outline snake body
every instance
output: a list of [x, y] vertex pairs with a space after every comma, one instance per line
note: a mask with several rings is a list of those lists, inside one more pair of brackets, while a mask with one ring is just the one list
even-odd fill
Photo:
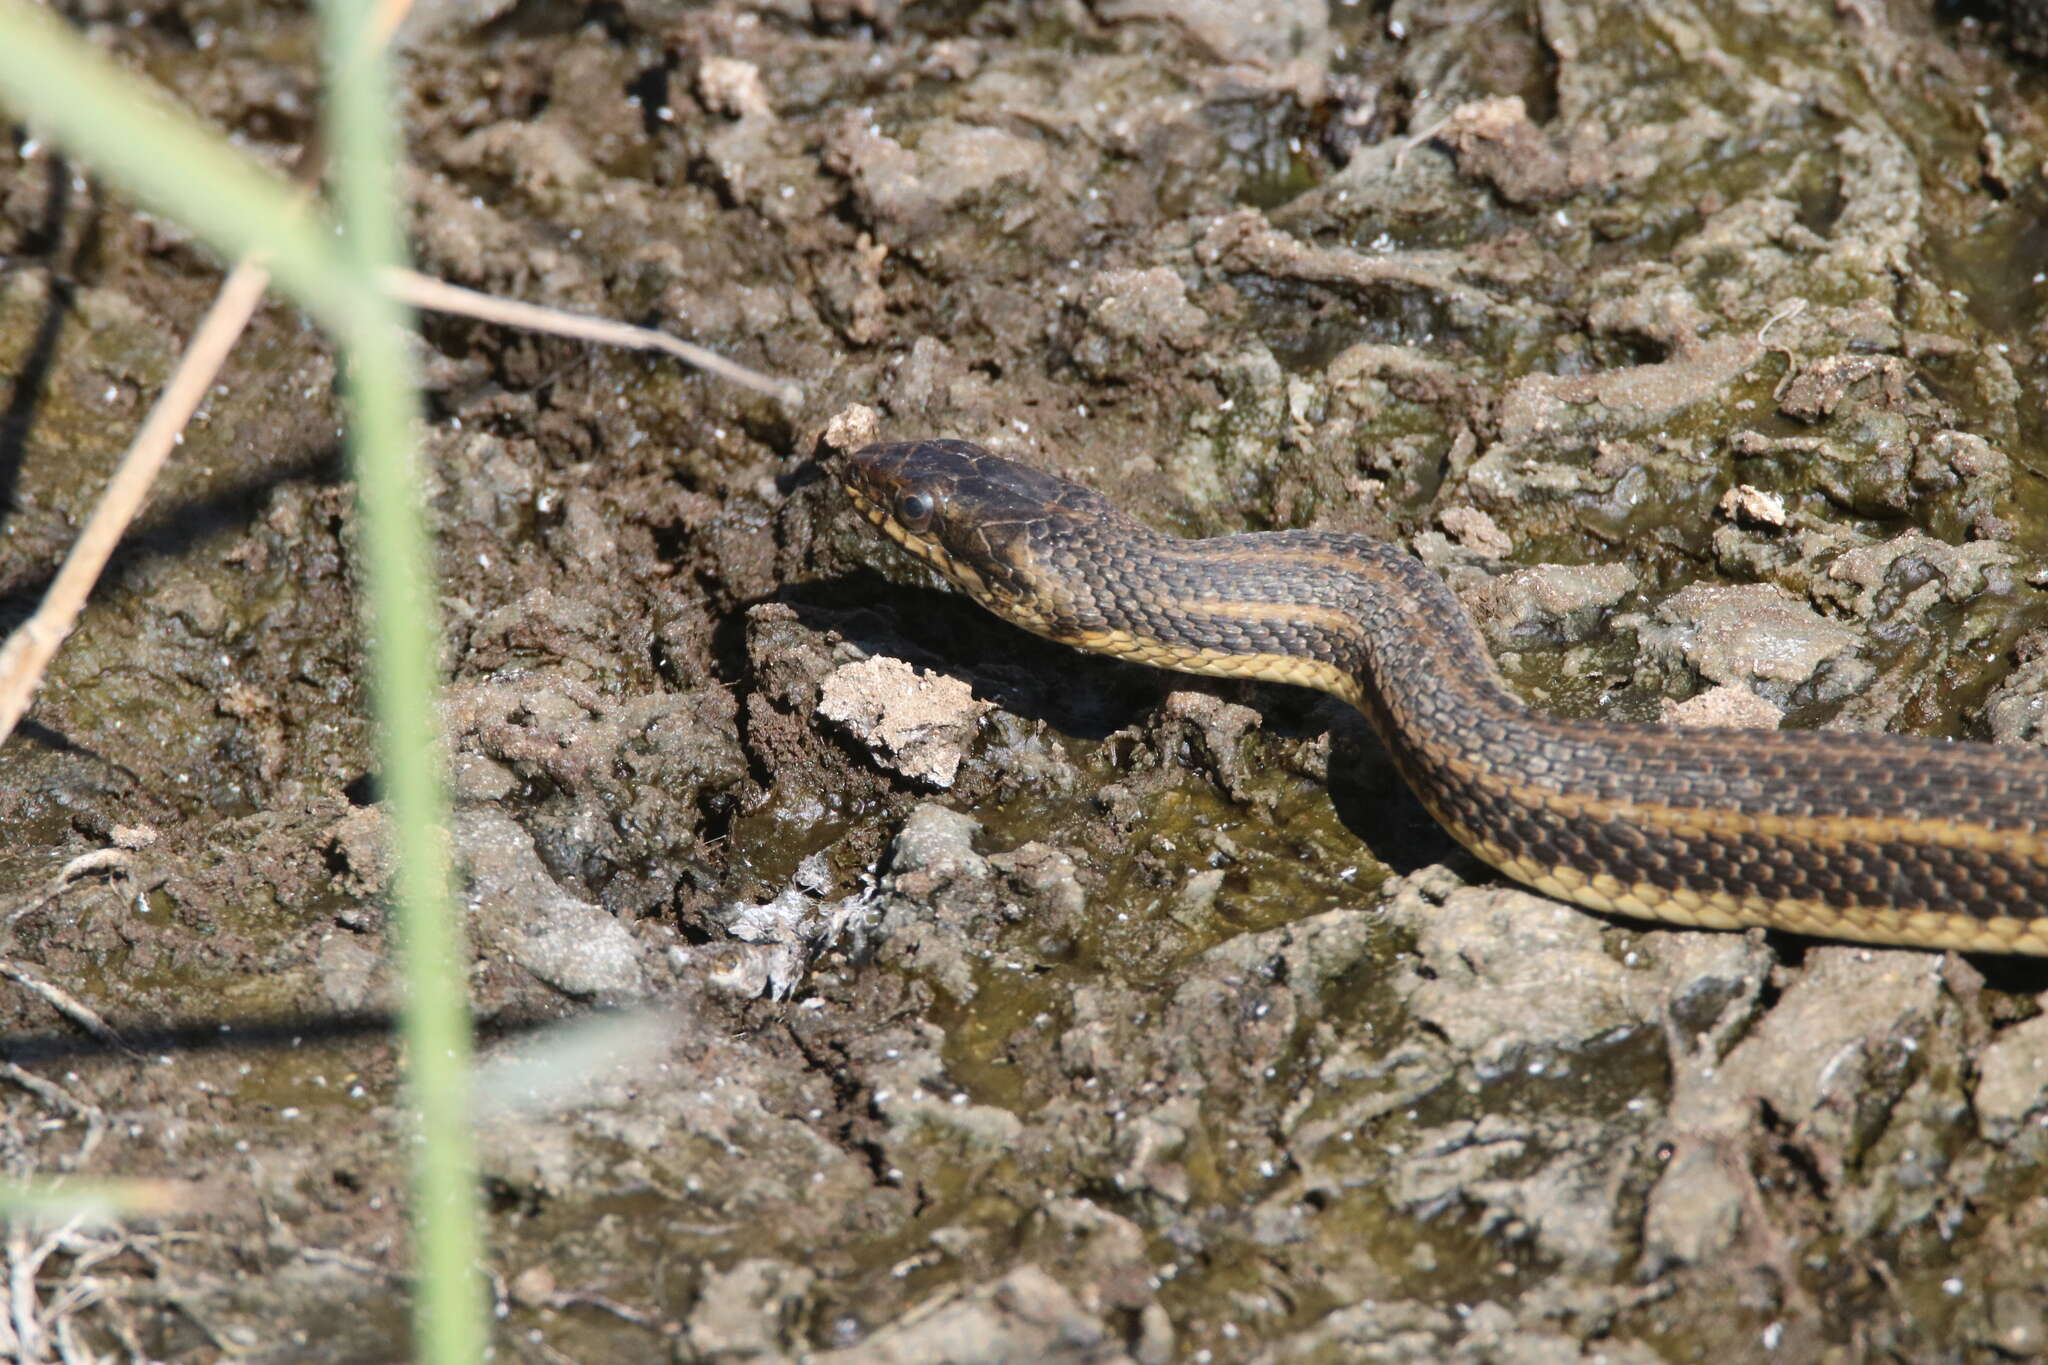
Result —
[[1353, 534], [1289, 531], [1189, 540], [1162, 534], [1123, 514], [1095, 492], [957, 440], [868, 446], [847, 458], [839, 476], [869, 521], [1004, 619], [1057, 642], [1179, 671], [1297, 683], [1341, 697], [1366, 715], [1421, 803], [1456, 839], [1497, 870], [1540, 891], [1597, 910], [1720, 930], [1756, 925], [1853, 941], [2048, 955], [2048, 751], [1893, 735], [1670, 727], [1558, 718], [1531, 709], [1508, 688], [1457, 598], [1431, 570], [1395, 546]]

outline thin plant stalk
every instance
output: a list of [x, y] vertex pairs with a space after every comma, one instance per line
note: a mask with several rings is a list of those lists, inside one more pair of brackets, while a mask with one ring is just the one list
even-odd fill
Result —
[[360, 545], [370, 597], [374, 684], [384, 796], [396, 863], [395, 898], [399, 959], [405, 986], [401, 1028], [407, 1054], [407, 1087], [412, 1113], [415, 1341], [417, 1357], [433, 1365], [480, 1361], [486, 1345], [485, 1306], [478, 1270], [482, 1253], [470, 1095], [472, 1038], [466, 993], [466, 956], [454, 911], [444, 833], [447, 811], [436, 710], [438, 643], [437, 613], [414, 433], [417, 405], [404, 312], [377, 287], [379, 272], [404, 263], [394, 171], [399, 153], [384, 55], [367, 7], [352, 0], [325, 0], [322, 10], [327, 68], [331, 181], [343, 234], [339, 246], [362, 286], [362, 327], [344, 338], [352, 416], [350, 439], [360, 505]]

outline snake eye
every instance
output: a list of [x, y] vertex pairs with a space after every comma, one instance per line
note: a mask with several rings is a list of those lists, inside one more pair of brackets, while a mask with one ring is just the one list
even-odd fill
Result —
[[895, 509], [895, 519], [908, 530], [922, 531], [931, 519], [935, 509], [932, 497], [924, 492], [912, 491], [899, 496]]

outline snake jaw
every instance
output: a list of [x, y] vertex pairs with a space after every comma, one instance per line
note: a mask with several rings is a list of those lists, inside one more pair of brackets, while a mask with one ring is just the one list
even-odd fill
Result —
[[[945, 488], [918, 480], [898, 481], [891, 459], [899, 452], [914, 447], [867, 447], [850, 459], [840, 480], [856, 510], [891, 541], [925, 563], [997, 617], [1034, 633], [1059, 639], [1051, 616], [1033, 608], [1030, 590], [1018, 579], [1025, 570], [1018, 560], [1022, 545], [998, 546], [990, 542], [985, 528], [977, 528], [977, 554], [988, 567], [988, 572], [949, 549], [944, 528], [948, 501]], [[934, 497], [936, 512], [933, 523], [918, 531], [904, 525], [892, 511], [902, 493], [913, 488]]]
[[936, 539], [912, 533], [892, 515], [889, 506], [849, 480], [844, 483], [850, 500], [858, 511], [890, 540], [933, 568], [979, 600], [984, 602], [1000, 599], [983, 576], [954, 557]]

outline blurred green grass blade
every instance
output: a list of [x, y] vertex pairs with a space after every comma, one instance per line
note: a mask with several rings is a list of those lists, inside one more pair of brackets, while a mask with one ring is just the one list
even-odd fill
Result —
[[276, 281], [334, 334], [343, 347], [351, 407], [351, 443], [362, 510], [362, 550], [371, 597], [372, 643], [383, 777], [394, 841], [409, 1091], [419, 1125], [413, 1134], [419, 1358], [437, 1365], [483, 1359], [486, 1307], [477, 1273], [481, 1251], [468, 1087], [471, 1046], [462, 944], [453, 911], [443, 834], [446, 806], [435, 712], [437, 641], [435, 594], [411, 430], [416, 411], [402, 311], [378, 287], [376, 271], [403, 259], [393, 183], [397, 149], [382, 53], [363, 39], [370, 6], [335, 0], [325, 6], [335, 193], [348, 231], [343, 235], [281, 180], [253, 165], [141, 81], [119, 70], [45, 10], [16, 0], [0, 0], [0, 100], [133, 198], [187, 226], [228, 257], [259, 253]]
[[346, 336], [351, 411], [350, 442], [362, 515], [360, 544], [372, 606], [375, 684], [384, 790], [397, 863], [396, 930], [405, 989], [402, 1018], [412, 1112], [415, 1339], [417, 1358], [432, 1365], [468, 1365], [483, 1358], [487, 1334], [470, 1089], [471, 1040], [465, 951], [451, 898], [444, 835], [447, 809], [437, 718], [438, 616], [414, 435], [417, 405], [403, 311], [377, 287], [379, 271], [404, 263], [394, 171], [399, 153], [383, 47], [369, 37], [372, 7], [357, 0], [324, 0], [322, 11], [328, 80], [327, 127], [335, 208], [345, 229], [339, 245], [356, 280], [362, 281], [364, 325]]
[[539, 1117], [588, 1104], [599, 1089], [618, 1083], [618, 1076], [652, 1068], [676, 1046], [678, 1027], [675, 1015], [662, 1009], [640, 1008], [582, 1016], [552, 1026], [500, 1047], [475, 1069], [474, 1103], [480, 1124], [516, 1117]]
[[240, 154], [145, 82], [118, 68], [46, 9], [20, 0], [0, 0], [0, 102], [11, 114], [84, 161], [134, 199], [190, 228], [230, 260], [258, 252], [280, 286], [335, 332], [352, 330], [362, 301], [338, 257], [330, 227], [319, 212], [285, 182]]
[[75, 1218], [94, 1223], [116, 1223], [125, 1218], [159, 1217], [191, 1208], [193, 1188], [188, 1182], [152, 1179], [89, 1179], [73, 1177], [60, 1180], [0, 1180], [0, 1219], [60, 1223]]

